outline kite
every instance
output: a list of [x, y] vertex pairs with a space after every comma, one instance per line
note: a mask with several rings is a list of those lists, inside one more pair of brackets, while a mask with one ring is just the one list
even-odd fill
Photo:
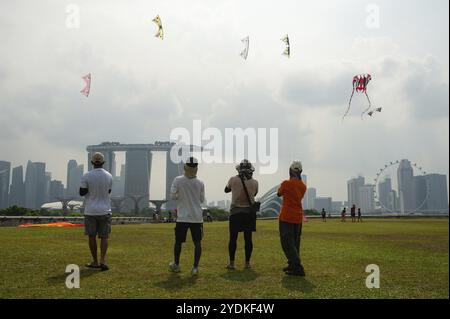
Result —
[[85, 81], [86, 85], [86, 86], [79, 92], [87, 97], [88, 97], [90, 92], [91, 79], [91, 75], [90, 73], [86, 75], [81, 78]]
[[380, 108], [377, 108], [373, 111], [369, 111], [367, 114], [372, 117], [375, 112], [381, 112], [382, 110], [381, 106]]
[[156, 32], [155, 37], [159, 37], [162, 41], [164, 37], [163, 27], [162, 26], [161, 20], [159, 16], [158, 14], [152, 21], [158, 26], [157, 34]]
[[28, 223], [26, 224], [21, 224], [17, 227], [26, 228], [32, 227], [35, 228], [52, 228], [71, 227], [84, 227], [84, 225], [82, 224], [78, 224], [66, 222], [52, 222], [54, 223], [42, 224], [32, 224]]
[[244, 48], [242, 52], [241, 51], [240, 55], [245, 61], [247, 59], [249, 48], [249, 35], [241, 40], [242, 43], [244, 43]]
[[367, 93], [367, 87], [372, 78], [370, 74], [360, 74], [362, 75], [358, 75], [354, 76], [353, 81], [353, 89], [349, 102], [348, 107], [343, 117], [343, 119], [346, 117], [350, 110], [351, 106], [352, 99], [356, 90], [357, 93], [364, 93], [369, 103], [369, 105], [367, 109], [361, 114], [361, 117], [371, 109], [371, 102], [369, 97]]
[[284, 52], [283, 50], [283, 55], [287, 56], [289, 59], [290, 55], [290, 43], [288, 35], [287, 34], [280, 40], [284, 42], [286, 46]]

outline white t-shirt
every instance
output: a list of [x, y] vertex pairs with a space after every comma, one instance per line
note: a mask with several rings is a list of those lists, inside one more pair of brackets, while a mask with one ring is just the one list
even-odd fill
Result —
[[111, 213], [110, 195], [109, 192], [112, 188], [112, 175], [108, 172], [102, 168], [97, 168], [90, 171], [83, 176], [81, 182], [81, 188], [87, 188], [89, 192], [85, 196], [85, 206], [84, 215], [105, 215]]
[[189, 178], [183, 175], [175, 178], [171, 187], [171, 198], [177, 201], [177, 222], [199, 223], [203, 223], [203, 212], [200, 204], [204, 202], [205, 196], [204, 183], [197, 178]]

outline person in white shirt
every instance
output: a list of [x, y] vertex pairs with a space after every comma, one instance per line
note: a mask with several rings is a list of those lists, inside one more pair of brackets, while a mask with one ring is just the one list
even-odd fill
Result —
[[199, 263], [202, 251], [201, 242], [203, 235], [203, 212], [201, 206], [205, 198], [204, 183], [197, 178], [198, 163], [195, 158], [190, 157], [184, 165], [184, 175], [176, 177], [173, 182], [171, 188], [171, 198], [177, 201], [177, 217], [175, 231], [174, 262], [170, 263], [169, 267], [172, 272], [180, 272], [180, 268], [179, 264], [182, 247], [182, 243], [186, 242], [187, 232], [190, 229], [195, 248], [193, 267], [191, 273], [197, 276]]
[[[105, 262], [106, 254], [108, 246], [108, 240], [111, 229], [111, 213], [110, 194], [112, 187], [112, 178], [111, 174], [102, 168], [104, 163], [104, 155], [98, 152], [93, 154], [91, 162], [94, 168], [82, 177], [79, 195], [85, 197], [84, 205], [85, 225], [85, 233], [89, 238], [89, 246], [93, 261], [85, 266], [91, 268], [99, 268], [103, 271], [110, 269]], [[100, 263], [98, 263], [97, 254], [97, 243], [96, 239], [97, 235], [101, 240], [100, 248], [101, 254]]]

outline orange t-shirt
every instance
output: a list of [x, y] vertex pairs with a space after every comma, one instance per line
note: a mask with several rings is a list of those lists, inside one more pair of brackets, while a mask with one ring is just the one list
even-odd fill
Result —
[[281, 185], [278, 190], [278, 194], [283, 197], [281, 211], [279, 215], [279, 220], [290, 223], [299, 224], [302, 222], [303, 210], [301, 202], [306, 191], [306, 185], [302, 180], [291, 178], [292, 179], [283, 181]]

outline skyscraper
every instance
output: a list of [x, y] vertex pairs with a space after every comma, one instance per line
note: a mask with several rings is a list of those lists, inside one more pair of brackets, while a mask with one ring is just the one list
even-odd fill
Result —
[[0, 161], [0, 209], [3, 209], [8, 207], [9, 195], [10, 173], [11, 163], [9, 162], [4, 161]]
[[358, 207], [362, 206], [361, 205], [359, 197], [359, 188], [364, 186], [365, 185], [365, 181], [364, 177], [360, 176], [359, 177], [351, 179], [347, 182], [348, 197], [348, 201], [350, 206], [354, 204]]
[[311, 188], [307, 188], [304, 198], [305, 197], [306, 199], [305, 204], [306, 205], [302, 207], [305, 209], [311, 210], [316, 208], [315, 205], [316, 195], [317, 191], [316, 188]]
[[[150, 170], [152, 158], [152, 154], [148, 150], [145, 149], [141, 150], [130, 150], [126, 152], [125, 167], [126, 168], [125, 175], [125, 197], [136, 197], [134, 198], [143, 197], [139, 202], [139, 209], [148, 208], [149, 206], [149, 198], [150, 186], [149, 182], [150, 176]], [[131, 200], [126, 200], [124, 203], [124, 210], [129, 211], [133, 209], [134, 205]]]
[[79, 189], [81, 184], [81, 180], [84, 173], [84, 165], [78, 165], [76, 166], [71, 168], [71, 169], [68, 173], [68, 178], [69, 176], [67, 187], [67, 191], [66, 196], [69, 197], [75, 197], [75, 198], [79, 197]]
[[332, 205], [332, 198], [330, 197], [317, 197], [315, 200], [314, 206], [316, 210], [320, 211], [324, 208], [326, 212], [331, 212], [333, 208]]
[[388, 211], [392, 211], [395, 209], [392, 205], [391, 199], [392, 185], [391, 178], [387, 176], [384, 180], [378, 183], [378, 197], [379, 203], [383, 212]]
[[9, 205], [12, 206], [17, 205], [15, 206], [24, 207], [25, 205], [25, 186], [23, 178], [23, 166], [19, 166], [12, 169], [12, 181], [10, 191]]
[[45, 187], [46, 183], [45, 170], [45, 163], [35, 162], [28, 161], [27, 165], [25, 181], [25, 207], [31, 209], [39, 209], [45, 201], [46, 188]]
[[416, 208], [416, 204], [414, 188], [414, 175], [413, 169], [409, 160], [403, 158], [400, 162], [397, 172], [398, 189], [400, 205], [400, 211], [403, 213], [417, 209]]
[[362, 212], [370, 213], [375, 211], [374, 189], [374, 188], [376, 186], [367, 184], [358, 188], [358, 197], [359, 203], [356, 207], [361, 208]]
[[70, 173], [72, 169], [78, 166], [77, 161], [73, 159], [72, 159], [68, 161], [67, 167], [67, 171], [66, 176], [67, 174], [66, 181], [66, 186], [68, 189], [68, 185], [70, 184]]
[[427, 210], [427, 196], [428, 192], [427, 179], [425, 176], [421, 175], [417, 176], [414, 176], [414, 189], [415, 209], [420, 211], [423, 212]]
[[64, 197], [64, 186], [62, 182], [57, 180], [52, 180], [50, 183], [49, 200], [50, 202], [54, 202], [58, 201], [58, 198], [60, 198]]
[[429, 174], [425, 175], [429, 189], [429, 193], [427, 201], [427, 209], [431, 211], [444, 211], [448, 212], [449, 206], [448, 207], [447, 184], [447, 176], [440, 174]]

